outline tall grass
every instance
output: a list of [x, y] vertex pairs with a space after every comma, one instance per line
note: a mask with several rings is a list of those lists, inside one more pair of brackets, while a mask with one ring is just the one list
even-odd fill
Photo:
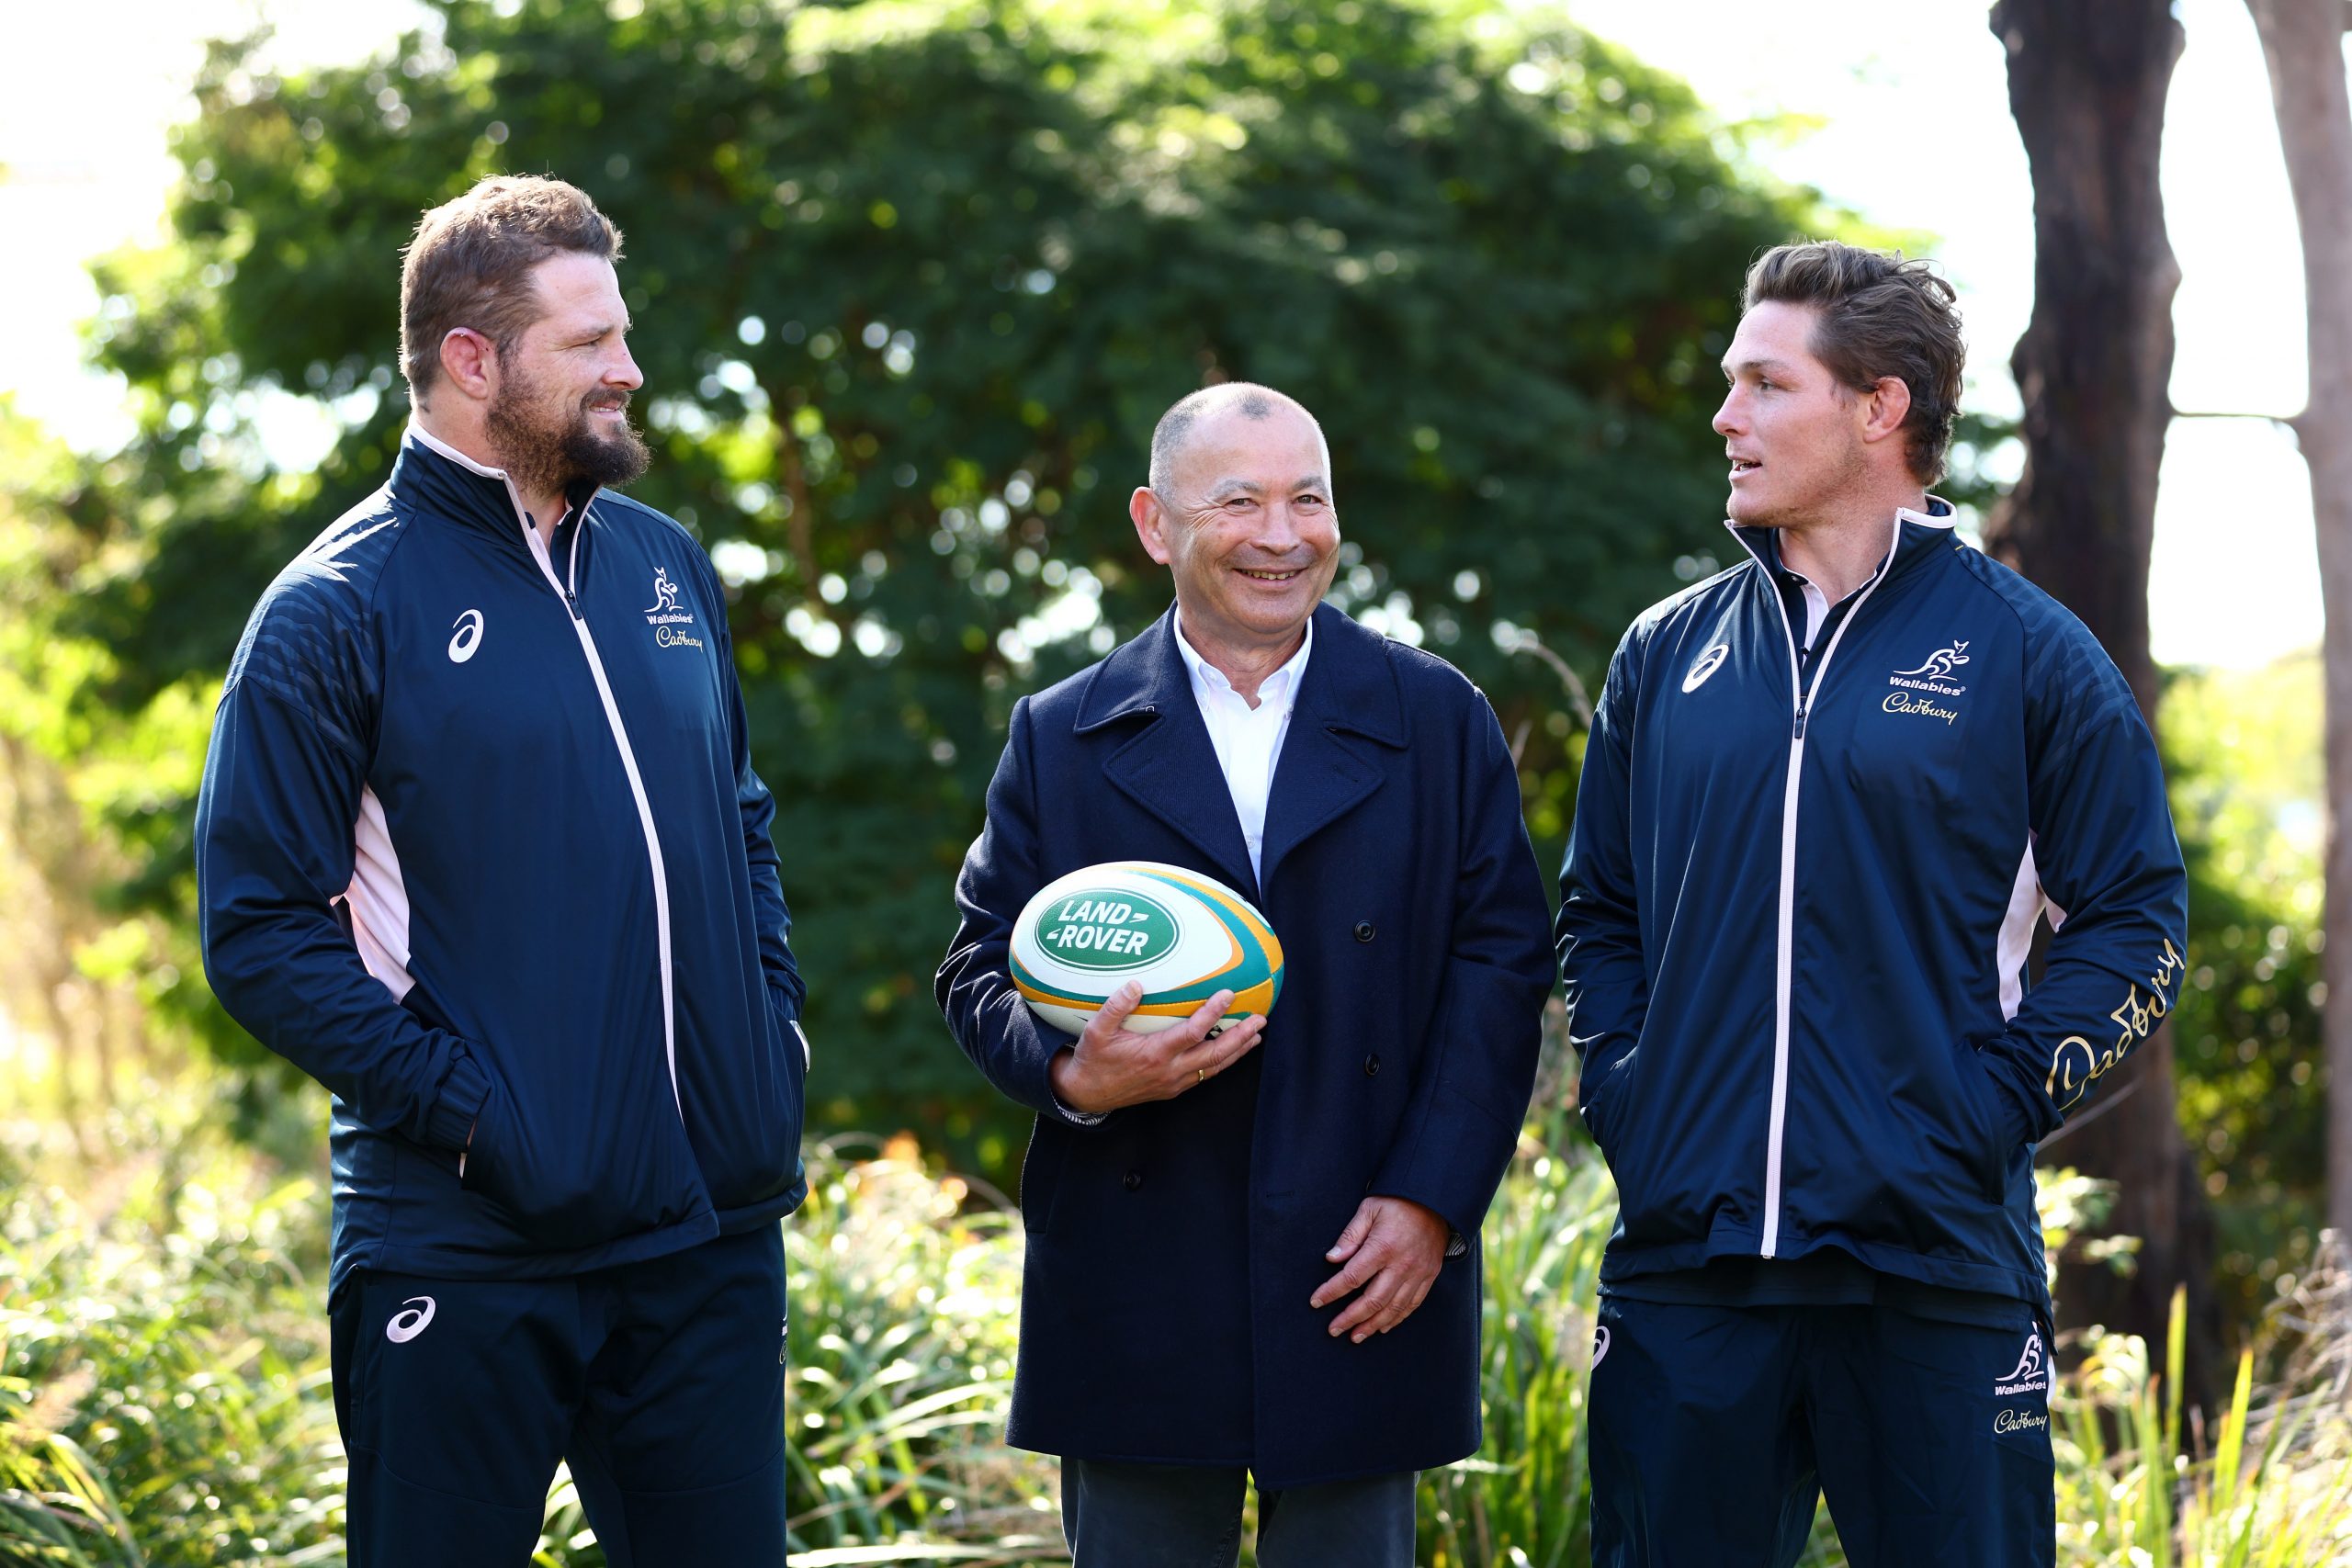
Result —
[[[115, 1155], [95, 1176], [53, 1128], [10, 1123], [0, 1166], [0, 1563], [45, 1564], [340, 1563], [344, 1476], [324, 1354], [322, 1194], [206, 1130], [210, 1115], [164, 1096], [109, 1130]], [[795, 1568], [933, 1562], [1012, 1568], [1062, 1562], [1051, 1461], [1007, 1451], [1000, 1440], [1016, 1333], [1021, 1236], [1005, 1205], [955, 1178], [927, 1174], [910, 1150], [834, 1143], [811, 1149], [811, 1202], [786, 1229], [791, 1295], [788, 1506]], [[2315, 1272], [2241, 1363], [2232, 1404], [2206, 1427], [2180, 1406], [2180, 1324], [2156, 1356], [2136, 1339], [2101, 1337], [2052, 1395], [2063, 1565], [2076, 1568], [2319, 1568], [2352, 1562], [2352, 1295], [2342, 1273]], [[1482, 1382], [1487, 1439], [1480, 1455], [1423, 1477], [1419, 1560], [1427, 1568], [1565, 1568], [1589, 1558], [1585, 1394], [1599, 1263], [1615, 1203], [1604, 1168], [1569, 1120], [1531, 1129], [1487, 1226]], [[600, 1568], [603, 1559], [567, 1480], [558, 1478], [536, 1561], [548, 1568]], [[1826, 1518], [1804, 1559], [1809, 1568], [1843, 1562]], [[2256, 1365], [2289, 1369], [2275, 1385], [2256, 1383]]]
[[190, 1565], [313, 1561], [313, 1552], [340, 1557], [342, 1463], [325, 1366], [323, 1310], [314, 1275], [322, 1199], [308, 1179], [276, 1179], [238, 1151], [181, 1138], [124, 1161], [79, 1194], [30, 1179], [21, 1158], [0, 1168], [0, 1562], [32, 1564]]
[[2266, 1330], [2290, 1336], [2283, 1382], [2257, 1394], [2253, 1371], [2263, 1348], [2250, 1346], [2240, 1358], [2231, 1402], [2208, 1435], [2185, 1416], [2181, 1395], [2186, 1294], [2175, 1294], [2161, 1371], [2153, 1368], [2147, 1344], [2133, 1337], [2102, 1336], [2052, 1395], [2061, 1568], [2334, 1568], [2352, 1562], [2352, 1285], [2341, 1269], [2330, 1268], [2273, 1315]]
[[895, 1157], [855, 1164], [834, 1144], [817, 1151], [813, 1201], [787, 1228], [791, 1323], [792, 1518], [796, 1562], [809, 1566], [928, 1562], [1009, 1564], [1062, 1556], [1050, 1461], [1006, 1450], [1001, 1440], [1017, 1335], [1021, 1258], [1017, 1218], [1003, 1202], [975, 1203], [963, 1179], [928, 1177], [907, 1147]]
[[1481, 1377], [1485, 1435], [1480, 1454], [1423, 1478], [1417, 1561], [1434, 1568], [1509, 1563], [1513, 1568], [1559, 1568], [1589, 1561], [1585, 1414], [1600, 1258], [1614, 1215], [1614, 1192], [1600, 1160], [1587, 1146], [1580, 1150], [1563, 1118], [1548, 1126], [1526, 1134], [1501, 1198], [1490, 1212], [1482, 1237], [1485, 1255]]

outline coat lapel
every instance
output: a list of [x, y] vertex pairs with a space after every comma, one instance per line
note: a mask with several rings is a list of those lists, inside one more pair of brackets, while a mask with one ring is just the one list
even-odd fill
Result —
[[1135, 728], [1136, 734], [1111, 752], [1102, 771], [1115, 787], [1191, 841], [1225, 881], [1254, 901], [1259, 894], [1238, 819], [1174, 638], [1172, 608], [1147, 630], [1117, 649], [1101, 665], [1080, 707], [1074, 730], [1081, 735], [1120, 725]]
[[1282, 860], [1301, 843], [1377, 791], [1391, 765], [1385, 750], [1406, 747], [1410, 733], [1385, 639], [1328, 605], [1316, 611], [1315, 644], [1275, 770], [1261, 850], [1261, 884], [1270, 885]]

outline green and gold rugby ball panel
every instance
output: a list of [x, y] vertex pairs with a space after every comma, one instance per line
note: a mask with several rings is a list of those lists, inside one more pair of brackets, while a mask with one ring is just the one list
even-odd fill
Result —
[[1202, 874], [1158, 863], [1126, 860], [1091, 866], [1058, 878], [1039, 892], [1022, 911], [1013, 928], [1010, 969], [1018, 991], [1043, 1021], [1072, 1034], [1082, 1031], [1111, 995], [1132, 979], [1143, 985], [1144, 998], [1126, 1027], [1145, 1033], [1180, 1023], [1221, 988], [1235, 993], [1223, 1021], [1269, 1013], [1280, 994], [1283, 960], [1279, 942], [1261, 914], [1231, 888]]

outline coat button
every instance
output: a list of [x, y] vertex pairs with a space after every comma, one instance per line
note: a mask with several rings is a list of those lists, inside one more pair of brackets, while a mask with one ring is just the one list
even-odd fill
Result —
[[1359, 921], [1353, 928], [1353, 934], [1356, 941], [1368, 943], [1373, 941], [1376, 933], [1375, 928], [1371, 921]]
[[1375, 1054], [1366, 1056], [1363, 1068], [1365, 1077], [1376, 1077], [1380, 1071], [1381, 1064], [1379, 1056]]
[[1142, 1177], [1139, 1171], [1130, 1170], [1123, 1176], [1122, 1184], [1125, 1190], [1131, 1192], [1138, 1190], [1142, 1184]]

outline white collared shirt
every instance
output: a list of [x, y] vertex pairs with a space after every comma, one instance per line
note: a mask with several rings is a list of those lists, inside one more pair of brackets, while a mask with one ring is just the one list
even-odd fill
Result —
[[1312, 648], [1312, 619], [1296, 654], [1261, 682], [1255, 708], [1234, 689], [1225, 673], [1203, 657], [1183, 635], [1180, 614], [1175, 628], [1179, 649], [1191, 678], [1193, 694], [1218, 760], [1241, 827], [1254, 874], [1261, 873], [1261, 855], [1272, 783]]

